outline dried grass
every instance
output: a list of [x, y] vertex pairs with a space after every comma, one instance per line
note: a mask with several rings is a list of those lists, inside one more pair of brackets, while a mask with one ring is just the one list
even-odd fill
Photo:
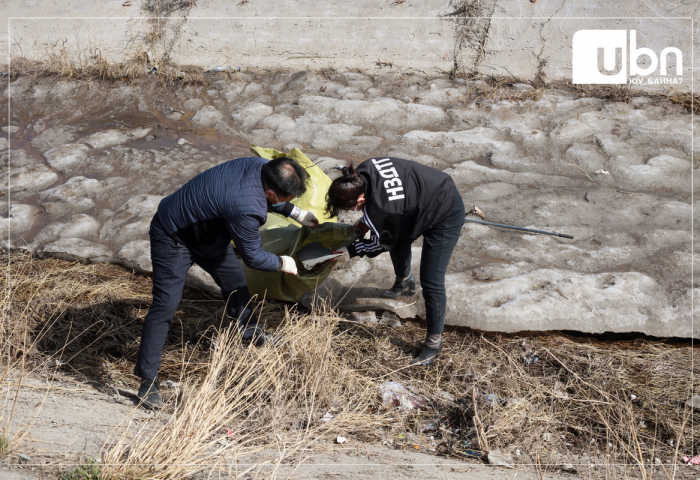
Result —
[[[363, 442], [385, 442], [398, 448], [434, 449], [436, 453], [464, 456], [467, 449], [521, 451], [517, 463], [562, 464], [562, 455], [589, 455], [634, 467], [640, 475], [650, 477], [655, 458], [677, 463], [679, 455], [697, 454], [698, 436], [689, 426], [700, 419], [683, 404], [691, 394], [691, 346], [650, 340], [606, 342], [560, 334], [503, 335], [451, 330], [445, 333], [445, 353], [432, 368], [406, 368], [423, 334], [423, 327], [412, 321], [394, 330], [383, 324], [363, 325], [347, 321], [331, 310], [299, 311], [280, 304], [260, 304], [264, 321], [289, 341], [282, 347], [248, 348], [222, 324], [223, 303], [195, 289], [187, 289], [164, 352], [161, 376], [181, 384], [166, 397], [169, 405], [156, 422], [140, 427], [127, 418], [102, 453], [104, 478], [180, 478], [219, 461], [232, 467], [239, 458], [263, 458], [273, 466], [285, 460], [301, 461], [301, 449], [320, 445], [317, 440], [342, 435]], [[37, 260], [15, 253], [1, 273], [9, 279], [3, 302], [3, 355], [6, 373], [23, 363], [36, 373], [50, 375], [56, 359], [64, 361], [61, 369], [82, 379], [99, 382], [107, 392], [115, 388], [137, 389], [137, 379], [131, 374], [138, 346], [140, 326], [150, 301], [150, 280], [112, 265], [83, 265], [54, 259]], [[411, 387], [428, 401], [425, 410], [384, 409], [380, 404], [377, 387], [389, 379]], [[335, 418], [329, 422], [321, 421], [326, 412]]]
[[694, 92], [681, 92], [676, 89], [670, 86], [665, 96], [673, 103], [681, 105], [689, 112], [693, 112], [700, 115], [700, 102], [695, 102], [694, 97]]
[[118, 58], [112, 57], [96, 46], [80, 49], [73, 48], [65, 39], [46, 46], [44, 53], [38, 60], [30, 60], [20, 54], [15, 54], [10, 57], [9, 73], [13, 79], [21, 75], [37, 77], [56, 76], [85, 82], [104, 81], [121, 81], [132, 82], [139, 78], [151, 77], [158, 80], [162, 86], [185, 85], [205, 85], [206, 81], [203, 68], [191, 66], [178, 65], [171, 62], [167, 55], [157, 57], [149, 55], [147, 47], [125, 53]]

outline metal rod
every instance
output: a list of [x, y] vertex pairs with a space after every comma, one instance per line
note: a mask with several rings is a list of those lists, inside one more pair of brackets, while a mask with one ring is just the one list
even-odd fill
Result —
[[519, 227], [489, 222], [478, 220], [473, 219], [465, 218], [465, 222], [471, 222], [475, 223], [506, 228], [535, 233], [550, 235], [566, 238], [573, 239], [572, 235], [550, 232]]

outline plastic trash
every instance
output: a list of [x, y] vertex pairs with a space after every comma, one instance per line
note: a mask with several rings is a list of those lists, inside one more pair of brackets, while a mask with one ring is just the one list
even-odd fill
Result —
[[419, 409], [425, 408], [425, 399], [408, 390], [408, 389], [398, 382], [394, 381], [387, 381], [379, 386], [379, 394], [382, 400], [382, 405], [386, 408], [395, 405], [404, 410]]
[[[228, 66], [212, 66], [208, 71], [207, 69], [206, 73], [227, 72], [231, 72], [235, 71], [234, 67]], [[238, 71], [240, 72], [240, 67], [238, 67]]]
[[610, 172], [607, 171], [603, 169], [600, 169], [594, 172], [594, 174], [610, 175]]
[[334, 418], [335, 417], [328, 412], [322, 417], [322, 421], [327, 422], [334, 419]]
[[448, 447], [448, 449], [453, 455], [458, 456], [470, 458], [480, 458], [487, 454], [486, 453], [475, 449], [471, 449], [471, 443], [465, 440], [465, 445], [452, 448]]
[[495, 465], [503, 466], [509, 468], [514, 468], [514, 462], [511, 456], [503, 453], [499, 450], [495, 450], [488, 453], [487, 458], [490, 464]]
[[492, 393], [483, 394], [483, 393], [478, 397], [484, 401], [484, 402], [493, 404], [494, 402], [498, 402], [499, 405], [505, 402], [503, 399], [498, 397]]
[[691, 408], [698, 409], [700, 409], [700, 395], [694, 395], [685, 402], [685, 405]]
[[524, 362], [526, 367], [532, 366], [537, 364], [539, 360], [539, 356], [531, 353], [532, 354], [527, 354], [526, 353]]
[[31, 457], [28, 456], [23, 454], [19, 454], [19, 458], [22, 460], [23, 464], [24, 462], [31, 463], [32, 461]]
[[700, 454], [696, 456], [691, 458], [692, 457], [684, 456], [682, 458], [683, 462], [687, 464], [700, 465]]
[[438, 429], [440, 422], [440, 421], [439, 417], [435, 416], [431, 417], [426, 418], [421, 429], [421, 432], [434, 431]]
[[184, 138], [180, 138], [177, 143], [178, 145], [182, 145], [189, 144], [190, 142]]
[[165, 384], [168, 388], [172, 388], [173, 389], [178, 387], [178, 383], [174, 382], [170, 380], [166, 380], [165, 383]]
[[347, 439], [345, 437], [339, 436], [338, 436], [336, 440], [336, 441], [338, 444], [342, 444], [346, 443]]

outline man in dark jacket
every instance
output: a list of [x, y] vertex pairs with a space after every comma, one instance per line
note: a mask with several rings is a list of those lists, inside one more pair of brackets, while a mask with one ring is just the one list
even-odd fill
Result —
[[245, 340], [254, 342], [258, 346], [276, 338], [259, 328], [249, 306], [250, 298], [243, 268], [231, 245], [232, 240], [241, 259], [249, 268], [269, 272], [280, 271], [294, 275], [298, 274], [294, 260], [287, 256], [278, 256], [263, 250], [258, 230], [266, 221], [268, 211], [287, 216], [306, 226], [315, 227], [319, 223], [313, 213], [302, 210], [288, 202], [306, 192], [306, 173], [303, 167], [292, 159], [282, 158], [269, 161], [256, 157], [247, 157], [229, 161], [201, 173], [189, 181], [177, 191], [161, 201], [151, 224], [150, 234], [153, 271], [153, 302], [145, 319], [135, 372], [142, 380], [138, 395], [146, 408], [158, 408], [162, 406], [157, 373], [166, 339], [175, 311], [179, 304], [187, 273], [194, 263], [209, 273], [220, 288], [226, 305], [226, 313], [237, 325]]

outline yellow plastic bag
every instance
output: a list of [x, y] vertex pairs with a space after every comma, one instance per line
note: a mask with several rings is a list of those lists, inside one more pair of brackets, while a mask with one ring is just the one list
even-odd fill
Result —
[[[325, 215], [325, 198], [331, 182], [330, 178], [298, 149], [292, 149], [287, 155], [274, 149], [252, 146], [251, 150], [254, 155], [270, 160], [282, 156], [294, 159], [305, 168], [309, 179], [307, 191], [303, 196], [292, 201], [295, 205], [316, 215], [320, 224], [317, 228], [302, 227], [295, 221], [277, 214], [269, 213], [267, 221], [259, 230], [263, 249], [277, 255], [288, 255], [294, 257], [303, 246], [311, 242], [317, 242], [330, 249], [336, 250], [355, 241], [360, 235], [352, 225], [335, 223], [336, 218]], [[244, 265], [247, 283], [250, 294], [258, 297], [286, 301], [296, 301], [302, 294], [315, 288], [325, 280], [335, 266], [335, 262], [331, 262], [319, 271], [306, 272], [298, 260], [297, 265], [301, 276], [297, 277], [279, 272], [264, 272], [250, 269]]]

